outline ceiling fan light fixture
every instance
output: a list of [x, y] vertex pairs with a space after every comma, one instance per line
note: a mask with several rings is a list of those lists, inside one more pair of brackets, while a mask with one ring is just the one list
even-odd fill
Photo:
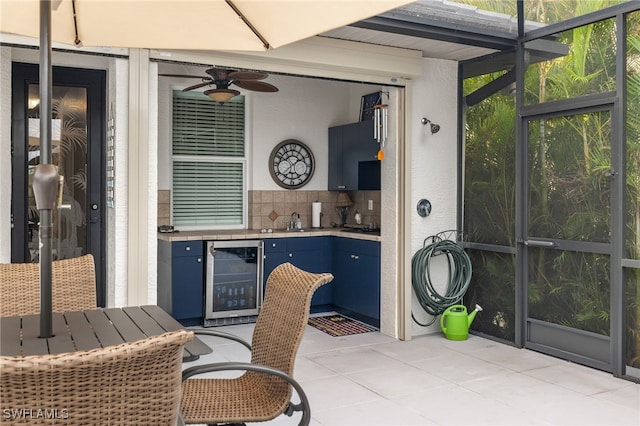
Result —
[[234, 97], [240, 94], [240, 92], [236, 90], [230, 89], [212, 89], [204, 91], [204, 94], [208, 96], [213, 100], [220, 103], [224, 103], [230, 100]]

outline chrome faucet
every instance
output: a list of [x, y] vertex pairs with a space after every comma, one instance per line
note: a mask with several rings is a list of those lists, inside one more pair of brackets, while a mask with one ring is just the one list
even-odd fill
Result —
[[294, 211], [291, 215], [290, 217], [290, 221], [287, 224], [287, 230], [295, 230], [296, 228], [296, 222], [298, 215], [298, 213]]

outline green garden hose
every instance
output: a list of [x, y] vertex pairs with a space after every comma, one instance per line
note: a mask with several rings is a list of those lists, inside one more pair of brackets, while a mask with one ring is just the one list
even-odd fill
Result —
[[[431, 322], [424, 324], [419, 322], [412, 313], [413, 321], [422, 326], [427, 326], [434, 323], [437, 316], [443, 313], [448, 307], [459, 303], [467, 290], [471, 279], [472, 271], [471, 262], [467, 254], [458, 244], [450, 240], [438, 240], [416, 252], [412, 258], [412, 287], [421, 306], [427, 313], [433, 316]], [[434, 288], [430, 271], [431, 257], [441, 255], [446, 255], [449, 269], [449, 281], [444, 295], [439, 294]]]

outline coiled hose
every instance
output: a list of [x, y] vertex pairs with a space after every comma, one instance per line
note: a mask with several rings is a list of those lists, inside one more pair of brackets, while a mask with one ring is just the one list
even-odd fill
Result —
[[[413, 321], [422, 326], [428, 326], [434, 323], [437, 316], [441, 314], [449, 307], [461, 301], [468, 288], [472, 273], [472, 267], [470, 259], [466, 252], [452, 240], [438, 240], [416, 252], [412, 258], [412, 287], [421, 306], [427, 313], [433, 316], [431, 322], [424, 324], [419, 322], [412, 313]], [[431, 257], [446, 254], [449, 271], [449, 281], [444, 295], [439, 294], [433, 286], [430, 270]]]

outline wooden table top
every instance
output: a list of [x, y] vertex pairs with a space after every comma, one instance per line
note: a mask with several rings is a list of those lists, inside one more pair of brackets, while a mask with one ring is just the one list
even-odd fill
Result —
[[[40, 315], [32, 315], [9, 317], [0, 317], [0, 355], [9, 356], [54, 354], [99, 348], [137, 340], [171, 331], [185, 328], [166, 312], [156, 305], [145, 305], [147, 306], [96, 309], [76, 312], [54, 313], [52, 319], [53, 332], [54, 336], [50, 338], [39, 338], [40, 328]], [[196, 337], [184, 347], [184, 362], [196, 360], [201, 355], [213, 352], [211, 348]]]

